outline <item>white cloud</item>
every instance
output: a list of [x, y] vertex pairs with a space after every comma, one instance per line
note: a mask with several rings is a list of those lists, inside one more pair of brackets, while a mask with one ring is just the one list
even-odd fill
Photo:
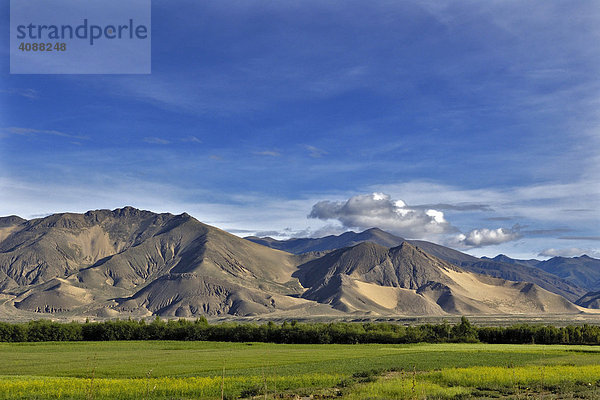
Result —
[[[592, 179], [584, 179], [567, 183], [550, 182], [536, 185], [499, 188], [490, 187], [477, 189], [466, 189], [454, 186], [431, 182], [411, 181], [398, 184], [380, 185], [371, 186], [367, 189], [388, 193], [393, 197], [401, 194], [406, 201], [412, 204], [429, 204], [432, 199], [440, 198], [451, 204], [469, 204], [484, 205], [493, 210], [500, 211], [506, 216], [514, 216], [525, 217], [531, 220], [555, 224], [572, 225], [578, 223], [587, 225], [598, 224], [600, 213], [597, 200], [600, 195], [600, 180], [597, 176]], [[442, 205], [430, 204], [434, 209], [451, 211], [452, 209]], [[591, 215], [581, 212], [572, 212], [572, 209], [582, 209], [591, 210]]]
[[518, 228], [507, 229], [505, 228], [489, 229], [485, 228], [478, 229], [474, 229], [465, 234], [461, 233], [450, 239], [447, 244], [454, 247], [467, 248], [480, 247], [500, 244], [519, 239], [521, 237]]
[[370, 194], [353, 196], [346, 201], [321, 201], [313, 205], [309, 218], [314, 218], [322, 220], [337, 220], [346, 228], [368, 229], [373, 227], [377, 227], [408, 238], [423, 238], [451, 232], [455, 230], [445, 219], [443, 212], [431, 209], [425, 210], [412, 208], [401, 200], [393, 200], [389, 195], [382, 193], [374, 193]]

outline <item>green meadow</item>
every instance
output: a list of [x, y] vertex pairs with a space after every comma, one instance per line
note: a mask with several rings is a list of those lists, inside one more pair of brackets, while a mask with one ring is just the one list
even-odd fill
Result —
[[379, 399], [435, 399], [494, 398], [535, 399], [600, 398], [600, 347], [551, 345], [431, 344], [387, 345], [379, 344], [337, 345], [303, 345], [252, 343], [146, 341], [119, 341], [115, 342], [76, 342], [0, 343], [0, 399], [177, 399], [292, 398], [311, 395], [317, 398]]

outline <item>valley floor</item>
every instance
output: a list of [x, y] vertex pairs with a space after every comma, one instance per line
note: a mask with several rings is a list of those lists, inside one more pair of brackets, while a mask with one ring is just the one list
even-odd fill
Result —
[[545, 399], [600, 398], [600, 347], [581, 346], [458, 344], [370, 345], [292, 345], [260, 343], [186, 342], [92, 342], [0, 343], [0, 399], [140, 399], [303, 398], [390, 399], [462, 399], [466, 398]]

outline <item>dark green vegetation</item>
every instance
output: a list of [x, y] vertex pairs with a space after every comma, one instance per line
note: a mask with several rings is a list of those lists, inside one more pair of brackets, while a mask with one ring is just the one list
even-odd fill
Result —
[[316, 345], [251, 343], [157, 341], [118, 341], [114, 342], [24, 343], [0, 343], [0, 399], [60, 398], [76, 399], [163, 399], [222, 398], [234, 398], [259, 396], [292, 398], [296, 395], [320, 394], [338, 397], [384, 399], [397, 398], [436, 399], [484, 398], [502, 393], [507, 395], [543, 392], [549, 395], [564, 388], [592, 399], [598, 388], [600, 348], [578, 346], [504, 345], [470, 344], [410, 344]]
[[600, 326], [590, 325], [560, 327], [537, 325], [518, 325], [506, 327], [477, 327], [471, 324], [464, 316], [459, 323], [452, 325], [446, 323], [409, 326], [387, 323], [299, 323], [294, 321], [278, 324], [271, 322], [264, 324], [242, 323], [228, 323], [210, 324], [203, 318], [193, 321], [181, 319], [164, 322], [158, 318], [151, 322], [129, 320], [125, 321], [118, 320], [95, 323], [61, 323], [41, 320], [22, 324], [12, 324], [0, 322], [0, 342], [86, 341], [137, 340], [223, 341], [238, 342], [264, 342], [298, 344], [338, 344], [381, 343], [400, 344], [426, 342], [431, 343], [472, 343], [476, 342], [518, 344], [600, 344]]

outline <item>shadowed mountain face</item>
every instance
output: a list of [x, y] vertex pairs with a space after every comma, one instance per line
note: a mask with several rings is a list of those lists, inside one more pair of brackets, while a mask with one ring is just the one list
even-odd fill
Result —
[[557, 276], [573, 285], [589, 290], [594, 291], [600, 290], [600, 260], [585, 255], [578, 257], [567, 258], [565, 257], [554, 257], [545, 261], [535, 260], [515, 260], [503, 255], [499, 255], [492, 260], [497, 260], [501, 259], [504, 263], [511, 263], [511, 264], [532, 266], [549, 274]]
[[316, 239], [304, 238], [279, 241], [271, 238], [263, 238], [249, 237], [245, 239], [270, 247], [292, 252], [297, 254], [312, 251], [328, 251], [351, 246], [358, 243], [371, 242], [387, 247], [394, 247], [406, 242], [411, 244], [431, 255], [458, 266], [467, 271], [513, 281], [521, 281], [534, 283], [549, 291], [560, 295], [572, 301], [577, 300], [586, 293], [586, 289], [581, 287], [574, 283], [530, 265], [529, 260], [520, 263], [505, 256], [493, 259], [478, 258], [438, 244], [419, 240], [405, 240], [376, 228], [373, 228], [360, 233], [348, 232], [338, 236], [330, 236]]
[[[507, 281], [468, 272], [408, 242], [376, 229], [329, 238], [309, 250], [326, 249], [331, 245], [357, 244], [324, 253], [292, 254], [245, 240], [200, 222], [188, 215], [158, 214], [126, 207], [121, 209], [90, 211], [84, 214], [64, 213], [27, 221], [17, 217], [0, 218], [0, 319], [8, 316], [33, 319], [45, 314], [79, 317], [139, 317], [153, 314], [180, 317], [235, 315], [246, 316], [267, 314], [279, 317], [358, 314], [386, 315], [468, 313], [550, 313], [580, 312], [572, 303], [533, 284]], [[455, 257], [471, 257], [440, 246], [429, 244], [434, 251]], [[379, 240], [383, 245], [372, 243], [365, 239]], [[305, 241], [300, 248], [308, 249]]]
[[533, 267], [535, 267], [539, 262], [540, 264], [540, 260], [535, 259], [523, 260], [517, 259], [513, 259], [503, 254], [500, 254], [495, 257], [490, 259], [491, 258], [485, 257], [481, 257], [482, 259], [489, 260], [502, 263], [522, 265]]
[[576, 302], [577, 305], [588, 308], [595, 309], [600, 309], [600, 291], [595, 291], [597, 292], [590, 292], [583, 296], [579, 299]]
[[556, 275], [574, 284], [585, 288], [589, 290], [596, 291], [600, 290], [600, 260], [584, 255], [583, 256], [570, 258], [560, 257], [555, 257], [545, 261], [540, 262], [535, 266], [547, 272]]

